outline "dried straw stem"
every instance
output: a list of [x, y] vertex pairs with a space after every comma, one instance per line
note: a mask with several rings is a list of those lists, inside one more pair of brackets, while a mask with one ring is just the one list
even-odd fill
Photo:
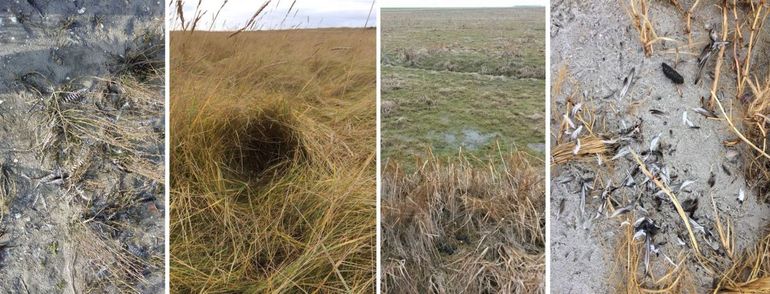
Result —
[[552, 152], [552, 162], [555, 164], [562, 164], [583, 157], [594, 155], [600, 155], [605, 153], [608, 151], [607, 144], [600, 138], [593, 136], [588, 136], [590, 137], [580, 138], [581, 146], [576, 155], [574, 152], [577, 142], [569, 142], [557, 145]]

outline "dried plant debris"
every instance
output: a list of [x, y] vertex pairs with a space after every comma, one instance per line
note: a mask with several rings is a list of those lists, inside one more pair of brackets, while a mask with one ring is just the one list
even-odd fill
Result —
[[[97, 5], [80, 1], [51, 1], [30, 0], [0, 2], [0, 101], [0, 293], [161, 293], [164, 286], [163, 255], [164, 251], [163, 216], [164, 108], [162, 4], [155, 1], [102, 1]], [[126, 53], [125, 48], [143, 57], [132, 62], [112, 57]], [[86, 25], [99, 17], [110, 17], [98, 26]], [[124, 70], [129, 65], [151, 70]], [[111, 90], [116, 87], [124, 89], [118, 93]]]
[[[544, 220], [541, 216], [544, 205], [544, 186], [541, 167], [531, 166], [529, 156], [520, 151], [487, 166], [476, 166], [462, 156], [449, 162], [441, 162], [435, 158], [428, 159], [420, 170], [406, 174], [397, 165], [388, 165], [384, 173], [383, 186], [383, 293], [400, 293], [449, 292], [453, 289], [462, 289], [474, 293], [542, 293], [544, 285]], [[583, 185], [591, 180], [582, 179]]]

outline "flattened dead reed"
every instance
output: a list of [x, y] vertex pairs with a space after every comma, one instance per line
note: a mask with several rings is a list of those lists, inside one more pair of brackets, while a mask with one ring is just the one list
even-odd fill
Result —
[[382, 266], [383, 288], [384, 293], [544, 293], [544, 184], [542, 167], [530, 165], [531, 156], [516, 152], [494, 163], [475, 165], [462, 155], [449, 162], [431, 158], [424, 162], [412, 173], [406, 173], [395, 164], [388, 165], [383, 174], [382, 214], [383, 252]]

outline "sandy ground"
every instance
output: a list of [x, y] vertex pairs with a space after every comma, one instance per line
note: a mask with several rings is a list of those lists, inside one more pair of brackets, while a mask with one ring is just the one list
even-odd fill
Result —
[[[164, 4], [153, 0], [127, 1], [97, 1], [81, 0], [67, 1], [26, 0], [0, 2], [0, 162], [5, 178], [13, 188], [0, 214], [0, 293], [78, 293], [90, 290], [113, 292], [118, 290], [105, 281], [119, 279], [98, 260], [100, 254], [86, 248], [108, 248], [140, 260], [129, 264], [144, 264], [132, 270], [139, 273], [133, 281], [135, 291], [146, 293], [163, 293], [163, 268], [149, 265], [158, 263], [154, 258], [163, 254], [163, 184], [123, 171], [92, 142], [85, 142], [83, 155], [91, 164], [84, 176], [97, 187], [83, 188], [92, 200], [83, 201], [71, 196], [72, 191], [63, 185], [41, 183], [43, 178], [62, 168], [55, 160], [48, 159], [37, 149], [45, 123], [38, 101], [42, 98], [32, 90], [60, 89], [65, 85], [93, 87], [98, 77], [105, 78], [112, 72], [115, 57], [124, 53], [128, 45], [141, 34], [162, 24]], [[132, 204], [120, 209], [112, 209], [118, 194]], [[153, 126], [162, 135], [162, 119], [157, 118]], [[149, 152], [163, 152], [160, 145], [147, 147]], [[124, 190], [140, 191], [133, 195], [121, 195]], [[114, 211], [105, 220], [101, 211]], [[107, 237], [97, 239], [94, 234]]]
[[[697, 70], [697, 55], [708, 40], [707, 25], [717, 24], [719, 19], [696, 19], [693, 24], [693, 48], [688, 55], [682, 14], [663, 2], [651, 1], [650, 13], [659, 34], [684, 41], [680, 48], [681, 54], [677, 55], [671, 42], [659, 47], [653, 56], [646, 59], [634, 28], [623, 5], [616, 1], [567, 1], [552, 2], [552, 78], [556, 80], [558, 72], [565, 67], [574, 83], [566, 82], [564, 90], [552, 96], [552, 130], [556, 130], [566, 107], [567, 93], [579, 93], [586, 97], [586, 104], [595, 107], [597, 116], [606, 119], [606, 130], [610, 136], [643, 119], [641, 141], [629, 145], [636, 150], [644, 150], [655, 136], [660, 134], [660, 141], [666, 153], [664, 161], [677, 184], [688, 180], [696, 181], [678, 194], [679, 200], [698, 199], [700, 206], [693, 215], [706, 231], [714, 231], [715, 225], [710, 195], [714, 197], [722, 218], [728, 217], [734, 221], [737, 252], [755, 243], [770, 218], [770, 209], [767, 204], [760, 204], [741, 174], [741, 157], [731, 160], [725, 158], [729, 152], [721, 141], [734, 138], [723, 122], [707, 119], [691, 110], [700, 106], [700, 96], [708, 97], [714, 65], [713, 59], [704, 70], [704, 80], [697, 85], [693, 84]], [[605, 216], [594, 219], [600, 202], [597, 198], [605, 187], [593, 187], [586, 202], [586, 217], [580, 217], [580, 178], [601, 178], [618, 186], [635, 164], [627, 157], [597, 167], [597, 159], [555, 166], [552, 173], [551, 189], [551, 288], [553, 293], [607, 293], [612, 291], [608, 285], [613, 274], [615, 246], [621, 234], [621, 219], [609, 219]], [[670, 203], [656, 204], [651, 195], [643, 194], [640, 204], [661, 229], [654, 239], [663, 254], [653, 257], [652, 263], [657, 271], [668, 264], [663, 253], [678, 262], [678, 252], [689, 249], [678, 243], [677, 236], [687, 243], [687, 235], [681, 220]], [[661, 69], [662, 61], [674, 66], [685, 77], [685, 84], [677, 86], [664, 76]], [[701, 233], [695, 233], [706, 255], [718, 255], [721, 250]], [[710, 289], [713, 277], [694, 270], [695, 281], [701, 292]], [[626, 97], [616, 99], [631, 68], [636, 68], [636, 77]], [[621, 188], [612, 195], [624, 207], [623, 199], [638, 197], [639, 189]], [[721, 15], [718, 9], [711, 5], [704, 5], [697, 15]], [[683, 111], [688, 111], [688, 118], [701, 129], [690, 129], [681, 122]], [[741, 188], [746, 191], [746, 201], [742, 204], [735, 200]], [[715, 175], [715, 185], [711, 188], [707, 182], [712, 170]], [[724, 77], [723, 85], [734, 84], [733, 77]], [[662, 110], [665, 115], [652, 115], [650, 109]], [[722, 170], [723, 163], [730, 174]], [[638, 210], [636, 216], [646, 215]]]

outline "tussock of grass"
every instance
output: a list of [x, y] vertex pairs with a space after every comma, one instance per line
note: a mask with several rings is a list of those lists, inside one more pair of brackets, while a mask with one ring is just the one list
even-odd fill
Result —
[[[243, 32], [228, 39], [228, 33], [172, 32], [171, 151], [171, 292], [254, 292], [258, 293], [337, 292], [371, 293], [374, 287], [375, 257], [375, 114], [374, 30], [324, 30]], [[341, 46], [350, 48], [346, 50], [332, 50]]]
[[383, 243], [382, 247], [383, 257], [382, 273], [384, 293], [544, 293], [544, 184], [542, 169], [530, 164], [528, 156], [523, 153], [514, 153], [503, 160], [483, 166], [474, 165], [462, 156], [453, 161], [444, 162], [432, 157], [413, 173], [406, 174], [396, 165], [389, 165], [383, 173], [382, 216]]
[[[747, 179], [752, 185], [762, 201], [766, 202], [770, 201], [770, 154], [768, 150], [768, 127], [770, 127], [770, 71], [757, 65], [770, 62], [765, 53], [760, 50], [760, 44], [767, 41], [767, 32], [764, 27], [770, 15], [770, 10], [765, 3], [744, 2], [726, 3], [722, 5], [722, 31], [718, 34], [722, 40], [730, 40], [730, 51], [727, 46], [720, 49], [715, 69], [715, 78], [712, 84], [710, 104], [716, 104], [726, 123], [726, 127], [741, 140], [745, 153], [750, 154], [747, 158], [744, 173]], [[723, 64], [728, 64], [729, 61], [735, 71], [735, 93], [732, 101], [721, 102], [718, 94], [724, 86], [719, 82]], [[730, 19], [734, 21], [731, 27]]]

